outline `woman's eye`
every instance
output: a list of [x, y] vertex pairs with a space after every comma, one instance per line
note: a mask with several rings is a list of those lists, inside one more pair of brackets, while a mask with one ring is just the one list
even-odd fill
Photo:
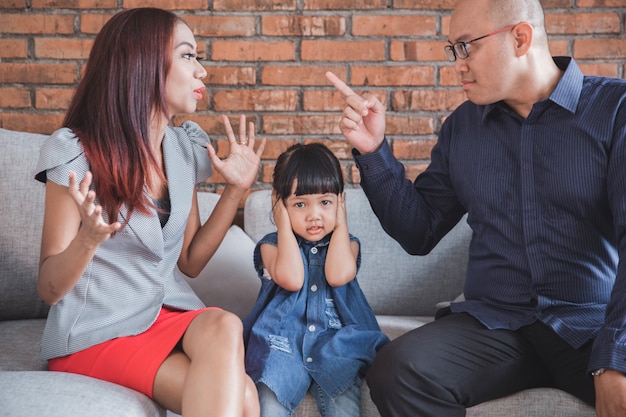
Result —
[[181, 56], [185, 59], [190, 60], [196, 59], [197, 60], [199, 59], [198, 55], [194, 53], [186, 53]]

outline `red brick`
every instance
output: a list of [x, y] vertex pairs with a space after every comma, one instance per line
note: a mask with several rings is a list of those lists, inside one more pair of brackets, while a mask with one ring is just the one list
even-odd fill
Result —
[[435, 16], [429, 15], [357, 15], [352, 18], [352, 34], [355, 36], [432, 36], [436, 34], [436, 26], [437, 20]]
[[574, 41], [574, 58], [579, 59], [596, 59], [600, 58], [613, 59], [622, 59], [626, 58], [626, 39], [578, 39]]
[[420, 116], [413, 114], [392, 114], [387, 114], [386, 121], [386, 133], [389, 135], [407, 135], [411, 136], [432, 134], [434, 133], [433, 122], [433, 118], [430, 116]]
[[38, 58], [61, 59], [81, 59], [86, 60], [93, 44], [93, 39], [85, 39], [81, 38], [77, 39], [73, 38], [36, 38], [34, 44], [35, 56]]
[[285, 41], [268, 42], [260, 41], [227, 41], [217, 40], [212, 43], [212, 48], [211, 57], [213, 61], [217, 61], [221, 60], [228, 61], [291, 61], [295, 60], [295, 46], [293, 42]]
[[254, 85], [256, 82], [256, 71], [254, 67], [246, 66], [241, 67], [233, 66], [216, 66], [210, 65], [205, 67], [207, 75], [203, 81], [209, 85], [239, 85], [243, 86], [248, 85]]
[[83, 14], [79, 16], [80, 22], [80, 29], [81, 33], [90, 34], [95, 34], [99, 33], [101, 29], [104, 25], [114, 14]]
[[385, 58], [385, 46], [384, 41], [378, 40], [350, 41], [328, 40], [319, 40], [303, 40], [301, 46], [301, 57], [303, 61], [383, 61]]
[[6, 38], [4, 39], [0, 38], [0, 58], [28, 58], [28, 41], [25, 39], [16, 39]]
[[28, 6], [26, 0], [0, 0], [0, 9], [24, 9]]
[[8, 130], [21, 131], [35, 133], [50, 134], [61, 127], [64, 115], [62, 112], [56, 113], [17, 113], [5, 112], [0, 114], [0, 127]]
[[431, 66], [417, 66], [385, 66], [377, 67], [369, 66], [365, 67], [361, 66], [356, 66], [352, 68], [352, 75], [351, 79], [352, 85], [383, 86], [425, 86], [434, 85], [434, 68]]
[[0, 62], [0, 83], [48, 84], [70, 84], [77, 81], [76, 72], [76, 66], [72, 64], [54, 64], [32, 63], [4, 63]]
[[192, 15], [183, 17], [190, 27], [196, 37], [250, 37], [256, 35], [256, 24], [254, 16], [206, 16]]
[[217, 11], [233, 11], [237, 12], [244, 11], [265, 11], [288, 10], [296, 10], [296, 0], [213, 0], [213, 9]]
[[544, 9], [552, 9], [569, 8], [573, 8], [574, 4], [572, 3], [576, 0], [541, 0], [541, 3]]
[[306, 10], [356, 10], [387, 9], [387, 0], [353, 0], [349, 1], [341, 0], [303, 0], [303, 9]]
[[320, 86], [332, 86], [325, 76], [326, 71], [331, 71], [341, 78], [345, 78], [345, 70], [339, 67], [306, 65], [307, 66], [271, 66], [267, 65], [263, 70], [261, 77], [262, 84], [267, 86], [276, 85], [288, 86], [293, 85]]
[[454, 70], [454, 66], [451, 64], [449, 65], [443, 66], [439, 68], [439, 85], [444, 87], [455, 86], [461, 86], [461, 78], [459, 74]]
[[392, 41], [390, 47], [390, 57], [392, 61], [416, 61], [420, 62], [437, 61], [447, 61], [444, 46], [448, 43], [441, 41]]
[[223, 90], [215, 92], [213, 98], [215, 111], [295, 111], [298, 103], [298, 93], [294, 90], [287, 90], [266, 89], [262, 90]]
[[290, 146], [298, 142], [298, 139], [292, 138], [286, 137], [288, 138], [272, 139], [267, 140], [265, 148], [262, 157], [263, 160], [273, 160], [277, 159], [279, 155], [283, 152]]
[[586, 75], [595, 75], [611, 77], [615, 78], [619, 78], [619, 65], [615, 63], [591, 63], [577, 62], [582, 72]]
[[117, 7], [117, 0], [31, 0], [32, 8], [35, 9], [43, 9], [47, 8], [56, 9], [113, 9]]
[[346, 29], [346, 22], [344, 17], [338, 16], [304, 16], [282, 15], [264, 15], [261, 19], [261, 33], [266, 36], [341, 36], [345, 35]]
[[615, 13], [591, 13], [569, 14], [560, 13], [558, 14], [546, 14], [546, 27], [549, 34], [577, 34], [575, 35], [602, 33], [620, 33], [620, 16]]
[[[338, 140], [324, 139], [309, 139], [304, 141], [304, 143], [322, 143], [328, 147], [339, 160], [344, 161], [348, 160], [352, 162], [352, 156], [351, 152], [352, 146], [343, 138]], [[342, 167], [346, 165], [343, 163]], [[345, 175], [345, 169], [344, 172]]]
[[421, 140], [401, 140], [395, 139], [392, 144], [392, 149], [395, 156], [402, 160], [424, 160], [430, 158], [431, 151], [437, 140], [433, 139]]
[[570, 55], [569, 52], [569, 46], [570, 42], [566, 40], [549, 40], [549, 48], [553, 56], [561, 56]]
[[578, 7], [591, 8], [619, 7], [625, 7], [624, 0], [578, 0]]
[[409, 9], [432, 10], [451, 10], [454, 5], [456, 0], [422, 0], [418, 1], [412, 0], [393, 0], [393, 9]]
[[341, 134], [338, 127], [339, 115], [316, 115], [300, 114], [287, 116], [283, 115], [268, 114], [262, 116], [263, 130], [263, 134], [274, 135], [293, 135], [297, 134], [301, 135], [320, 134]]
[[28, 108], [32, 106], [31, 97], [31, 93], [28, 89], [24, 88], [8, 87], [0, 87], [0, 108], [7, 108], [11, 109], [24, 108]]
[[206, 10], [208, 7], [207, 0], [123, 0], [123, 8], [148, 7], [155, 7], [174, 11], [177, 10]]
[[435, 90], [431, 89], [425, 90], [397, 91], [393, 92], [392, 97], [392, 109], [396, 111], [452, 111], [466, 100], [466, 95], [460, 88], [452, 90], [448, 89], [444, 90]]
[[266, 183], [271, 184], [273, 180], [273, 173], [275, 165], [274, 163], [263, 163], [261, 168], [262, 172], [261, 177], [262, 182]]
[[[303, 95], [303, 111], [336, 111], [339, 115], [346, 106], [346, 100], [344, 96], [335, 89], [328, 91], [327, 90], [321, 91], [317, 90], [305, 91]], [[386, 91], [376, 91], [366, 92], [375, 95], [382, 103], [386, 103]], [[357, 89], [354, 91], [361, 96], [364, 93]]]
[[37, 88], [35, 91], [35, 101], [37, 109], [60, 110], [66, 110], [69, 106], [75, 90], [72, 88]]
[[52, 15], [40, 14], [26, 14], [4, 13], [0, 15], [0, 26], [2, 33], [27, 34], [70, 34], [74, 33], [74, 15], [66, 15], [56, 14]]

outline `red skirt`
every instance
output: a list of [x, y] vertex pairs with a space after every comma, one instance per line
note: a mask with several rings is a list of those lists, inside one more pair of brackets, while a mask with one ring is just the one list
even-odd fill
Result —
[[196, 316], [204, 311], [217, 308], [207, 308], [190, 311], [183, 311], [173, 310], [163, 307], [154, 324], [147, 330], [139, 335], [122, 337], [101, 343], [86, 349], [64, 357], [50, 359], [48, 363], [50, 371], [57, 371], [81, 374], [121, 385], [140, 392], [152, 398], [154, 381], [158, 369], [180, 340], [191, 322]]

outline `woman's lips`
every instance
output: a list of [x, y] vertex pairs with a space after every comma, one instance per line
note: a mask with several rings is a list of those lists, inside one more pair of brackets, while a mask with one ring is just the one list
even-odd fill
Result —
[[205, 86], [199, 88], [194, 90], [194, 92], [196, 96], [197, 99], [200, 100], [202, 99], [202, 94], [205, 90]]

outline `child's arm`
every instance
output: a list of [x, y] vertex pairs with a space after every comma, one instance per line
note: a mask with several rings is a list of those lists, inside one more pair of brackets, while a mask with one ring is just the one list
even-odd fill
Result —
[[281, 198], [274, 197], [275, 202], [273, 210], [274, 221], [277, 227], [278, 243], [277, 247], [267, 244], [261, 245], [260, 249], [264, 266], [268, 271], [273, 281], [278, 285], [288, 291], [297, 291], [301, 289], [304, 282], [304, 265], [297, 241], [292, 229], [291, 224], [287, 210]]
[[360, 245], [356, 242], [350, 242], [345, 204], [345, 194], [343, 193], [338, 196], [336, 227], [330, 240], [325, 266], [325, 273], [328, 284], [334, 287], [342, 286], [354, 279], [357, 271], [357, 258]]

